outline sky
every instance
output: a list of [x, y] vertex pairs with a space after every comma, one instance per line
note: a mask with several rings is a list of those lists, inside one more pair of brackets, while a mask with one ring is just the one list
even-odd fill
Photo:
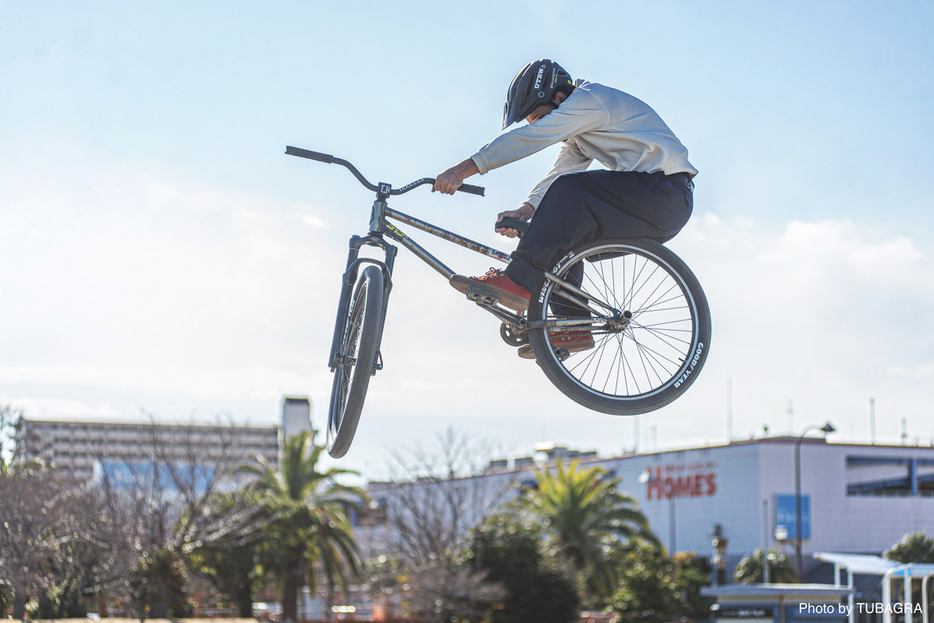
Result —
[[[397, 449], [431, 444], [448, 429], [482, 442], [492, 456], [527, 456], [537, 442], [550, 441], [603, 455], [713, 445], [770, 434], [796, 434], [829, 420], [838, 429], [831, 442], [934, 444], [934, 206], [929, 178], [934, 167], [934, 4], [928, 1], [651, 2], [477, 2], [458, 6], [427, 2], [20, 2], [0, 0], [0, 403], [16, 405], [32, 418], [140, 421], [148, 413], [165, 422], [228, 418], [249, 425], [276, 425], [284, 396], [309, 396], [314, 427], [324, 428], [331, 384], [327, 359], [348, 238], [366, 230], [372, 197], [344, 169], [283, 155], [289, 144], [349, 159], [370, 179], [400, 186], [457, 164], [499, 133], [506, 87], [517, 70], [534, 58], [553, 57], [574, 76], [620, 88], [652, 105], [688, 148], [697, 176], [694, 217], [669, 246], [690, 265], [708, 293], [713, 325], [710, 356], [700, 377], [684, 396], [659, 411], [634, 418], [596, 414], [570, 401], [499, 338], [499, 325], [403, 249], [397, 261], [382, 350], [385, 367], [372, 381], [354, 446], [339, 465], [378, 478]], [[393, 200], [391, 206], [510, 253], [516, 244], [491, 231], [497, 212], [517, 207], [552, 164], [555, 148], [468, 181], [486, 187], [486, 196], [441, 196], [423, 188]], [[483, 274], [492, 261], [403, 228], [460, 273]]]

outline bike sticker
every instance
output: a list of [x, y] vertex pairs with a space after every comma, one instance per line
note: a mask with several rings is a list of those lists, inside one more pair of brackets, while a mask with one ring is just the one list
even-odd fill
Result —
[[406, 237], [404, 233], [400, 230], [390, 223], [386, 223], [386, 228], [401, 238], [405, 238]]
[[[554, 275], [558, 275], [563, 266], [568, 262], [576, 257], [578, 253], [571, 251], [566, 255], [552, 268], [551, 273]], [[544, 303], [546, 292], [550, 284], [547, 279], [546, 279], [539, 294], [538, 301], [540, 303]]]

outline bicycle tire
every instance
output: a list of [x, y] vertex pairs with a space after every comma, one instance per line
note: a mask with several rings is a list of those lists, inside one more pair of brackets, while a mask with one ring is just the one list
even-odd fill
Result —
[[[656, 410], [670, 403], [683, 394], [696, 379], [707, 358], [711, 331], [710, 313], [705, 294], [693, 273], [677, 255], [659, 243], [645, 239], [612, 239], [580, 244], [563, 257], [551, 273], [566, 281], [571, 281], [572, 271], [583, 272], [580, 289], [614, 306], [620, 321], [613, 323], [592, 314], [590, 326], [594, 340], [594, 348], [571, 353], [556, 351], [552, 346], [548, 333], [557, 329], [538, 328], [530, 330], [530, 342], [537, 361], [550, 381], [565, 395], [587, 408], [612, 415], [635, 415]], [[540, 295], [532, 300], [529, 311], [529, 322], [569, 317], [555, 315], [550, 309], [554, 301], [567, 301], [559, 294], [566, 289], [547, 280]], [[598, 309], [591, 298], [590, 309]]]
[[359, 421], [371, 376], [375, 374], [378, 352], [379, 338], [384, 312], [383, 270], [373, 264], [363, 270], [357, 280], [343, 323], [344, 329], [340, 346], [338, 363], [335, 369], [328, 417], [327, 440], [327, 450], [330, 456], [337, 458], [344, 456], [351, 446]]

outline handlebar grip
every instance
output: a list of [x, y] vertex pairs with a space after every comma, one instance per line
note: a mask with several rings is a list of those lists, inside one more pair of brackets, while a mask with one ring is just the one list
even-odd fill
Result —
[[462, 184], [457, 190], [459, 191], [477, 195], [484, 196], [485, 188], [483, 187], [466, 184]]
[[529, 222], [509, 217], [505, 217], [500, 221], [496, 222], [495, 229], [510, 228], [516, 229], [519, 233], [519, 237], [522, 237], [525, 233], [529, 225]]
[[289, 155], [311, 159], [329, 164], [333, 163], [335, 159], [333, 156], [295, 147], [291, 146], [287, 146], [285, 154]]

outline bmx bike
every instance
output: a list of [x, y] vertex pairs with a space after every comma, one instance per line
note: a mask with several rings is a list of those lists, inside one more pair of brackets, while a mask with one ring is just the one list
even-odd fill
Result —
[[[587, 408], [612, 415], [635, 415], [659, 409], [681, 396], [696, 379], [705, 362], [709, 349], [711, 326], [707, 300], [697, 278], [680, 258], [658, 242], [644, 239], [609, 239], [585, 242], [570, 250], [545, 276], [545, 286], [533, 295], [526, 313], [517, 313], [502, 305], [496, 292], [478, 286], [467, 289], [466, 297], [501, 320], [500, 335], [507, 344], [518, 347], [529, 344], [546, 377], [566, 396]], [[390, 219], [508, 264], [510, 255], [390, 208], [387, 199], [435, 182], [433, 178], [422, 178], [396, 189], [386, 183], [372, 184], [349, 161], [288, 145], [286, 154], [346, 167], [363, 186], [376, 193], [367, 236], [351, 236], [328, 364], [334, 375], [327, 424], [327, 452], [336, 459], [346, 454], [354, 437], [371, 377], [383, 368], [381, 343], [397, 248], [389, 240], [397, 242], [451, 282], [457, 274], [393, 224]], [[552, 345], [551, 338], [562, 333], [588, 331], [594, 339], [594, 347], [572, 353]], [[359, 256], [363, 245], [382, 249], [384, 260]], [[506, 218], [496, 227], [513, 227], [523, 232], [528, 223]], [[484, 188], [464, 184], [457, 190], [483, 196]]]

